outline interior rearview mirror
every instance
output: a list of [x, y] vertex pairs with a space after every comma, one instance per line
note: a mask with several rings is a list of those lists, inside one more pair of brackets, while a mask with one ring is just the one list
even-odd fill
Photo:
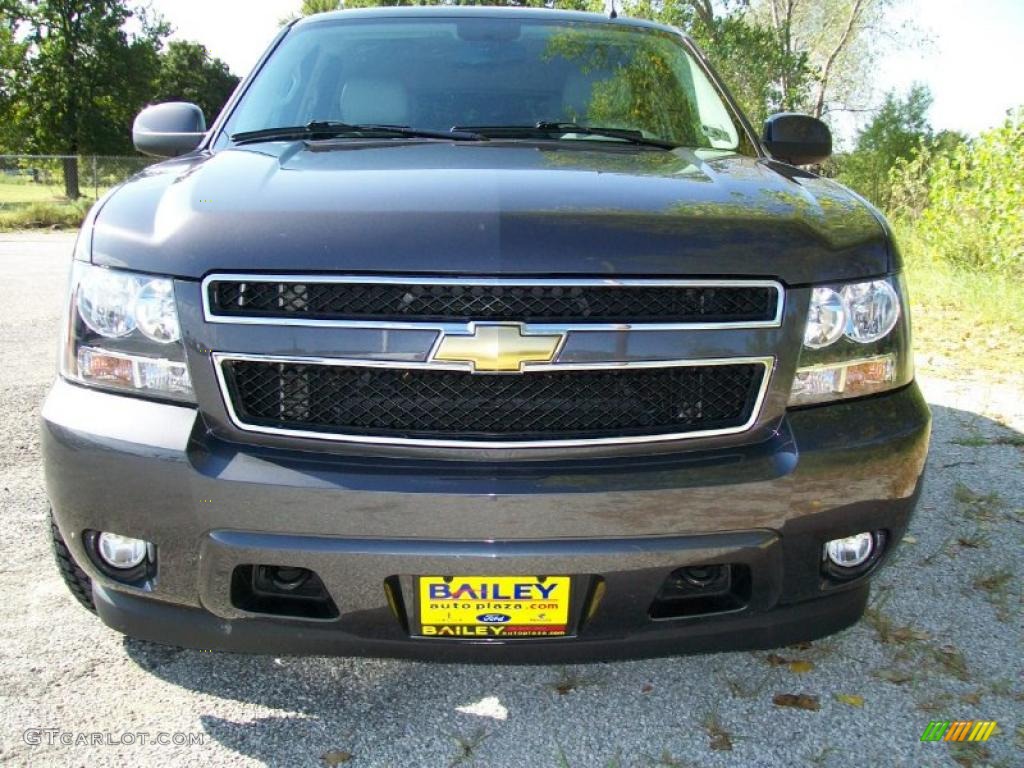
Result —
[[188, 153], [198, 147], [206, 134], [206, 121], [201, 109], [195, 104], [184, 102], [169, 102], [147, 107], [138, 114], [133, 125], [133, 142], [136, 149], [144, 154], [160, 157], [172, 157]]
[[773, 158], [793, 165], [809, 165], [821, 163], [832, 154], [832, 135], [827, 125], [820, 120], [806, 115], [791, 113], [779, 113], [771, 116], [765, 120], [762, 139], [766, 148]]

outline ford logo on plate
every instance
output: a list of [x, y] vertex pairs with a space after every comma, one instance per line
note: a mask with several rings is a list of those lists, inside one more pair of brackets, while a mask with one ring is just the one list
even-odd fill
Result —
[[481, 623], [490, 624], [497, 624], [510, 622], [511, 618], [509, 615], [498, 613], [487, 613], [478, 615], [477, 618]]

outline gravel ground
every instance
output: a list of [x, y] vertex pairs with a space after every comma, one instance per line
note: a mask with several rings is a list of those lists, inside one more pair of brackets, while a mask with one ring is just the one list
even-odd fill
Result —
[[[64, 234], [0, 235], [0, 397], [3, 536], [0, 540], [0, 596], [9, 618], [0, 625], [0, 759], [14, 764], [135, 765], [569, 766], [968, 765], [1024, 766], [1024, 668], [1020, 556], [1024, 534], [1024, 384], [950, 380], [931, 374], [922, 381], [936, 419], [927, 488], [907, 542], [878, 578], [868, 618], [842, 634], [804, 646], [776, 650], [569, 667], [491, 667], [348, 659], [251, 657], [180, 650], [127, 640], [106, 628], [72, 601], [52, 565], [44, 523], [46, 504], [37, 435], [37, 411], [54, 374], [58, 316], [72, 238]], [[919, 743], [919, 735], [932, 719], [996, 719], [999, 728], [987, 744]], [[203, 743], [191, 746], [125, 744], [125, 734], [194, 733]], [[25, 731], [34, 727], [84, 735], [85, 744], [26, 744]], [[775, 694], [815, 695], [821, 708], [807, 711], [773, 705]]]

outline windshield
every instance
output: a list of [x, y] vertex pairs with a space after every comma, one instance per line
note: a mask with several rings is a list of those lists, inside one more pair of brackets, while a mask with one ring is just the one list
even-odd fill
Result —
[[[481, 128], [535, 127], [540, 123], [575, 125], [634, 132], [640, 136], [686, 147], [732, 150], [739, 149], [741, 132], [720, 96], [678, 36], [666, 31], [635, 26], [555, 20], [479, 17], [406, 18], [341, 20], [300, 25], [285, 38], [247, 90], [224, 128], [227, 135], [285, 126], [303, 126], [315, 121], [402, 126], [428, 131]], [[616, 142], [615, 135], [577, 132], [560, 125], [554, 136], [562, 140]], [[490, 134], [515, 138], [515, 131]]]

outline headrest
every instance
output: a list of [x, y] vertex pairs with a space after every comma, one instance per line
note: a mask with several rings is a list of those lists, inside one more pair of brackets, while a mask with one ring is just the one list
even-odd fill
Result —
[[408, 125], [408, 95], [406, 89], [400, 82], [392, 80], [362, 79], [354, 79], [347, 81], [342, 90], [340, 108], [342, 121], [354, 124], [375, 124]]

